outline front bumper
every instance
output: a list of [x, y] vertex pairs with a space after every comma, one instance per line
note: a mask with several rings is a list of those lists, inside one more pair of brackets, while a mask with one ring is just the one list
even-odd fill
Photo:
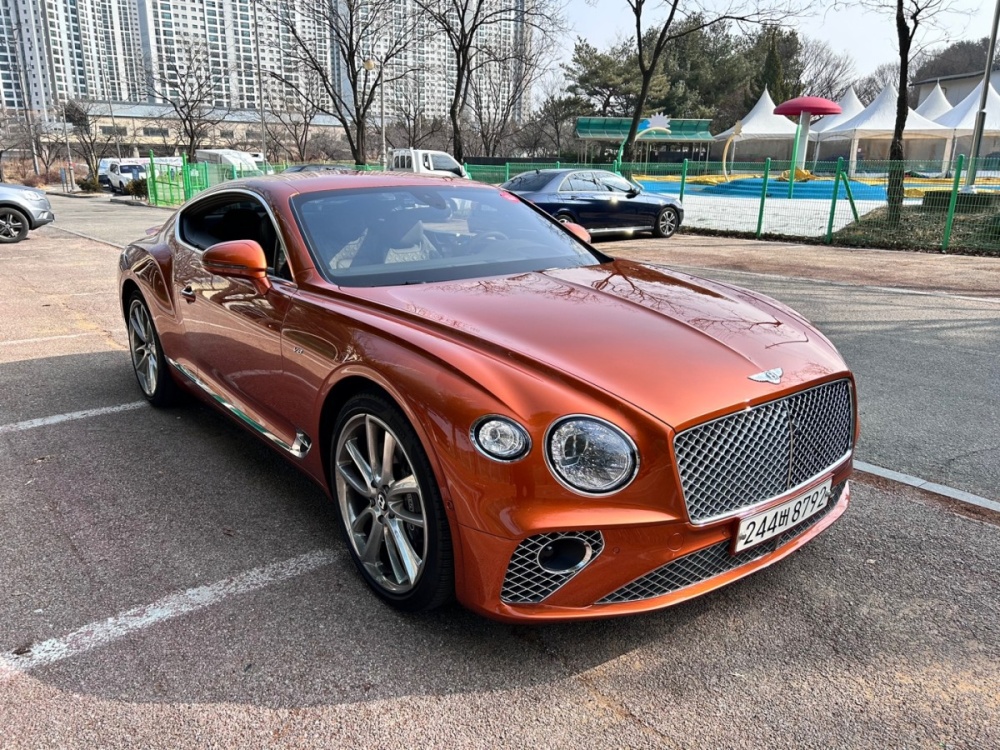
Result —
[[781, 560], [817, 536], [845, 512], [851, 498], [847, 472], [837, 472], [834, 500], [824, 511], [757, 547], [730, 556], [729, 548], [738, 519], [730, 519], [701, 528], [684, 522], [600, 529], [601, 549], [583, 569], [560, 582], [537, 603], [512, 603], [505, 600], [504, 583], [512, 557], [518, 549], [519, 541], [505, 539], [463, 526], [461, 535], [463, 567], [458, 596], [464, 605], [489, 617], [511, 622], [595, 619], [662, 609], [707, 593]]
[[30, 205], [28, 211], [31, 229], [36, 229], [55, 220], [54, 214], [48, 201]]

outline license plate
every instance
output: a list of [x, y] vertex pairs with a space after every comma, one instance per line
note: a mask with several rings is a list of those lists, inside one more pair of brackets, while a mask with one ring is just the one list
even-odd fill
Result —
[[832, 478], [828, 478], [825, 482], [790, 500], [765, 512], [743, 519], [739, 525], [733, 550], [734, 554], [764, 542], [809, 518], [827, 507], [831, 494]]

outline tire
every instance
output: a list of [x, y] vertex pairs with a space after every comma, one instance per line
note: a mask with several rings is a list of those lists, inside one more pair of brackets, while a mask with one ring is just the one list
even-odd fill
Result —
[[[386, 397], [372, 393], [362, 393], [351, 398], [341, 411], [334, 428], [329, 467], [341, 528], [354, 563], [362, 577], [376, 595], [395, 608], [411, 612], [431, 610], [449, 601], [454, 596], [454, 567], [451, 535], [440, 494], [425, 452], [414, 430], [400, 409]], [[390, 439], [391, 466], [386, 473], [380, 465]]]
[[678, 213], [674, 208], [666, 207], [661, 210], [657, 215], [653, 228], [653, 235], [660, 238], [667, 238], [673, 235], [677, 230], [679, 223], [679, 217]]
[[0, 207], [0, 243], [15, 243], [21, 241], [27, 236], [29, 229], [29, 221], [26, 215], [18, 209], [4, 206], [6, 207]]
[[173, 405], [178, 401], [180, 393], [166, 362], [162, 347], [148, 307], [139, 291], [134, 291], [128, 301], [126, 320], [131, 358], [138, 385], [144, 396], [153, 406], [162, 407]]
[[564, 211], [556, 214], [555, 219], [561, 223], [577, 223], [576, 220], [570, 213]]

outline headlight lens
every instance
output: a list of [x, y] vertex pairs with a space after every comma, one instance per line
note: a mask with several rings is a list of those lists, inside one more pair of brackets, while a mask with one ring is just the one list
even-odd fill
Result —
[[553, 424], [548, 433], [546, 443], [547, 458], [555, 476], [571, 488], [587, 494], [606, 494], [622, 489], [634, 478], [638, 465], [638, 454], [634, 444], [628, 436], [614, 425], [592, 417], [574, 417], [565, 418]]
[[46, 195], [42, 192], [26, 191], [25, 196], [28, 200], [37, 201], [42, 201], [46, 199]]
[[490, 415], [478, 420], [473, 426], [471, 433], [472, 440], [478, 449], [490, 458], [501, 461], [514, 461], [526, 455], [530, 447], [530, 439], [525, 429], [515, 422], [502, 416]]

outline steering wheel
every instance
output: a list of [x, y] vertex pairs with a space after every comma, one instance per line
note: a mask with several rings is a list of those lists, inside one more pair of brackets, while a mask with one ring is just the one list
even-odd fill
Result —
[[486, 240], [484, 239], [502, 240], [506, 240], [510, 238], [502, 232], [495, 230], [491, 230], [477, 235], [477, 239]]

